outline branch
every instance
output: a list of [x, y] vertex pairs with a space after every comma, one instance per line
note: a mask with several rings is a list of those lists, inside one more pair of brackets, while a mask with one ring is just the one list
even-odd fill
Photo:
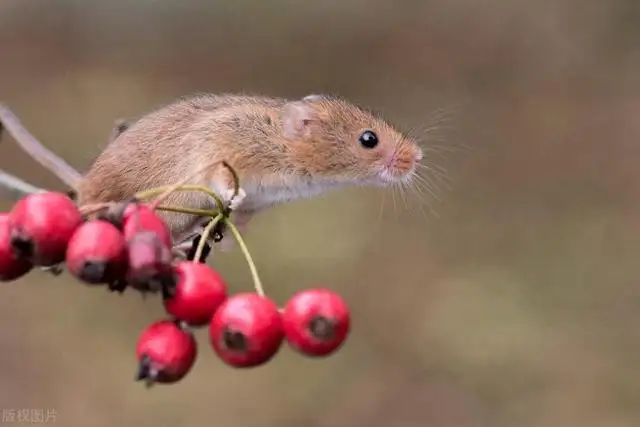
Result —
[[[0, 103], [0, 137], [4, 126], [24, 151], [73, 189], [82, 177], [78, 171], [52, 152], [44, 147], [37, 139], [30, 134], [8, 107]], [[8, 194], [12, 199], [18, 199], [28, 194], [46, 191], [10, 174], [0, 170], [0, 192]], [[130, 127], [131, 123], [123, 119], [119, 119], [115, 123], [109, 138], [108, 143], [112, 142]], [[75, 190], [66, 193], [73, 199], [76, 197]]]
[[0, 134], [3, 127], [9, 132], [21, 148], [35, 160], [55, 175], [72, 189], [76, 188], [77, 183], [81, 180], [82, 176], [78, 171], [52, 152], [44, 147], [34, 136], [30, 134], [8, 107], [0, 103]]
[[47, 191], [28, 183], [10, 174], [0, 170], [0, 192], [5, 193], [12, 199], [17, 200], [29, 194]]

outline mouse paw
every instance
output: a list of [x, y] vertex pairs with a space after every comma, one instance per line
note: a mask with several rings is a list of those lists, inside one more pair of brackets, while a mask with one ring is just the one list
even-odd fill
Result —
[[229, 201], [229, 209], [232, 211], [236, 210], [242, 203], [246, 196], [246, 192], [242, 188], [238, 189], [238, 194], [234, 196], [235, 190], [231, 189], [226, 190], [225, 199]]

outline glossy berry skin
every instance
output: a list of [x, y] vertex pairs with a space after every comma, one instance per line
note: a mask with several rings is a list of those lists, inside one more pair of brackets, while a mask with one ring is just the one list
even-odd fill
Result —
[[83, 217], [72, 200], [64, 194], [56, 192], [41, 193], [31, 194], [18, 201], [9, 214], [9, 220], [11, 224], [12, 244], [15, 253], [31, 261], [34, 265], [43, 266], [50, 266], [58, 264], [64, 261], [67, 245], [75, 230], [83, 223]]
[[337, 294], [327, 289], [318, 288], [301, 291], [293, 295], [284, 308], [282, 316], [285, 334], [287, 341], [292, 348], [305, 355], [315, 357], [326, 356], [336, 351], [346, 339], [350, 329], [350, 315], [348, 307], [344, 300]]
[[0, 213], [0, 282], [6, 282], [15, 280], [27, 274], [33, 267], [29, 261], [23, 258], [17, 258], [14, 254], [11, 246], [10, 229], [10, 225], [8, 215], [4, 213]]
[[111, 223], [101, 220], [91, 220], [83, 224], [75, 231], [68, 244], [66, 254], [66, 264], [68, 269], [76, 278], [89, 284], [105, 284], [112, 283], [119, 279], [124, 278], [127, 270], [127, 247], [122, 233]]
[[135, 234], [143, 230], [154, 232], [165, 245], [170, 248], [172, 247], [172, 241], [170, 232], [164, 220], [155, 212], [146, 205], [139, 203], [131, 203], [125, 208], [122, 219], [122, 229], [126, 240], [128, 240]]
[[126, 281], [134, 288], [143, 291], [167, 291], [175, 286], [175, 280], [174, 271], [172, 265], [172, 256], [170, 248], [166, 246], [155, 232], [151, 231], [139, 231], [132, 236], [127, 242], [128, 263], [128, 269], [126, 277]]
[[148, 384], [157, 383], [163, 383], [168, 384], [177, 382], [184, 378], [194, 365], [197, 354], [197, 344], [192, 334], [188, 331], [183, 329], [175, 322], [168, 320], [162, 320], [155, 322], [145, 329], [139, 337], [136, 348], [136, 356], [138, 363], [138, 372], [136, 377], [138, 381], [145, 380]]
[[191, 326], [202, 326], [208, 324], [217, 310], [227, 297], [227, 286], [223, 279], [215, 270], [203, 263], [188, 261], [184, 261], [177, 264], [174, 268], [174, 274], [176, 278], [176, 285], [169, 297], [164, 299], [164, 305], [167, 312], [176, 318], [187, 323]]
[[284, 339], [281, 316], [275, 303], [266, 297], [262, 297], [254, 293], [240, 293], [230, 297], [221, 305], [211, 321], [209, 331], [210, 342], [216, 354], [228, 365], [240, 368], [247, 368], [261, 365], [269, 361], [278, 351]]

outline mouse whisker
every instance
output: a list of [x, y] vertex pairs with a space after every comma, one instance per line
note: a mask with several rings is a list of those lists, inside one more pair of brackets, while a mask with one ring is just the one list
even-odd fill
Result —
[[393, 205], [394, 213], [394, 215], [397, 214], [397, 209], [396, 194], [397, 188], [396, 190], [397, 185], [392, 185], [391, 188], [391, 193]]
[[414, 192], [421, 195], [419, 200], [423, 202], [419, 204], [419, 208], [422, 214], [425, 219], [429, 219], [429, 215], [425, 209], [426, 206], [432, 214], [437, 217], [439, 216], [433, 207], [433, 204], [428, 201], [427, 196], [422, 190], [420, 186], [414, 186]]
[[379, 231], [382, 227], [382, 223], [384, 215], [384, 207], [386, 199], [386, 196], [387, 192], [383, 190], [380, 206], [377, 222], [378, 228]]
[[421, 188], [427, 192], [431, 197], [435, 199], [439, 202], [443, 202], [439, 195], [441, 191], [442, 187], [433, 182], [428, 176], [421, 175], [415, 171], [412, 176], [416, 186]]
[[439, 141], [443, 142], [445, 139], [444, 130], [452, 131], [454, 127], [444, 124], [452, 122], [455, 111], [456, 113], [456, 108], [449, 109], [441, 108], [431, 113], [429, 118], [422, 123], [411, 128], [408, 133], [413, 139], [417, 140], [419, 144], [424, 148], [428, 148], [427, 143], [431, 143], [433, 141]]
[[428, 196], [424, 192], [423, 188], [420, 184], [416, 182], [410, 187], [418, 202], [418, 208], [425, 219], [430, 218], [425, 209], [427, 206], [434, 216], [438, 217], [438, 215], [433, 208], [431, 203], [428, 200]]
[[401, 181], [398, 187], [401, 200], [405, 209], [408, 207], [407, 194], [407, 187], [408, 183], [405, 181]]
[[418, 164], [416, 170], [420, 169], [420, 170], [424, 172], [424, 175], [416, 175], [418, 176], [432, 185], [431, 178], [435, 178], [438, 183], [445, 186], [449, 190], [451, 189], [450, 185], [451, 179], [450, 175], [447, 170], [447, 169], [439, 165], [428, 162], [422, 164]]
[[451, 123], [454, 117], [460, 113], [462, 109], [462, 104], [457, 104], [447, 107], [443, 107], [436, 109], [430, 113], [429, 118], [425, 121], [425, 125], [433, 128], [437, 127], [442, 129], [444, 123]]
[[432, 199], [434, 199], [439, 202], [443, 202], [437, 193], [439, 191], [423, 177], [421, 176], [414, 170], [412, 174], [412, 178], [409, 184], [410, 189], [416, 196], [417, 201], [419, 202], [418, 206], [424, 217], [428, 220], [428, 215], [424, 208], [426, 206], [434, 217], [439, 217], [439, 214], [434, 210]]

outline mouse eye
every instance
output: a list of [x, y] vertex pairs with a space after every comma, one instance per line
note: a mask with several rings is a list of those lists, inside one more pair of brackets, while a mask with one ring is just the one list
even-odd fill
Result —
[[363, 132], [359, 138], [359, 141], [363, 147], [370, 149], [375, 148], [378, 144], [379, 141], [377, 135], [372, 131], [368, 130], [364, 132]]

